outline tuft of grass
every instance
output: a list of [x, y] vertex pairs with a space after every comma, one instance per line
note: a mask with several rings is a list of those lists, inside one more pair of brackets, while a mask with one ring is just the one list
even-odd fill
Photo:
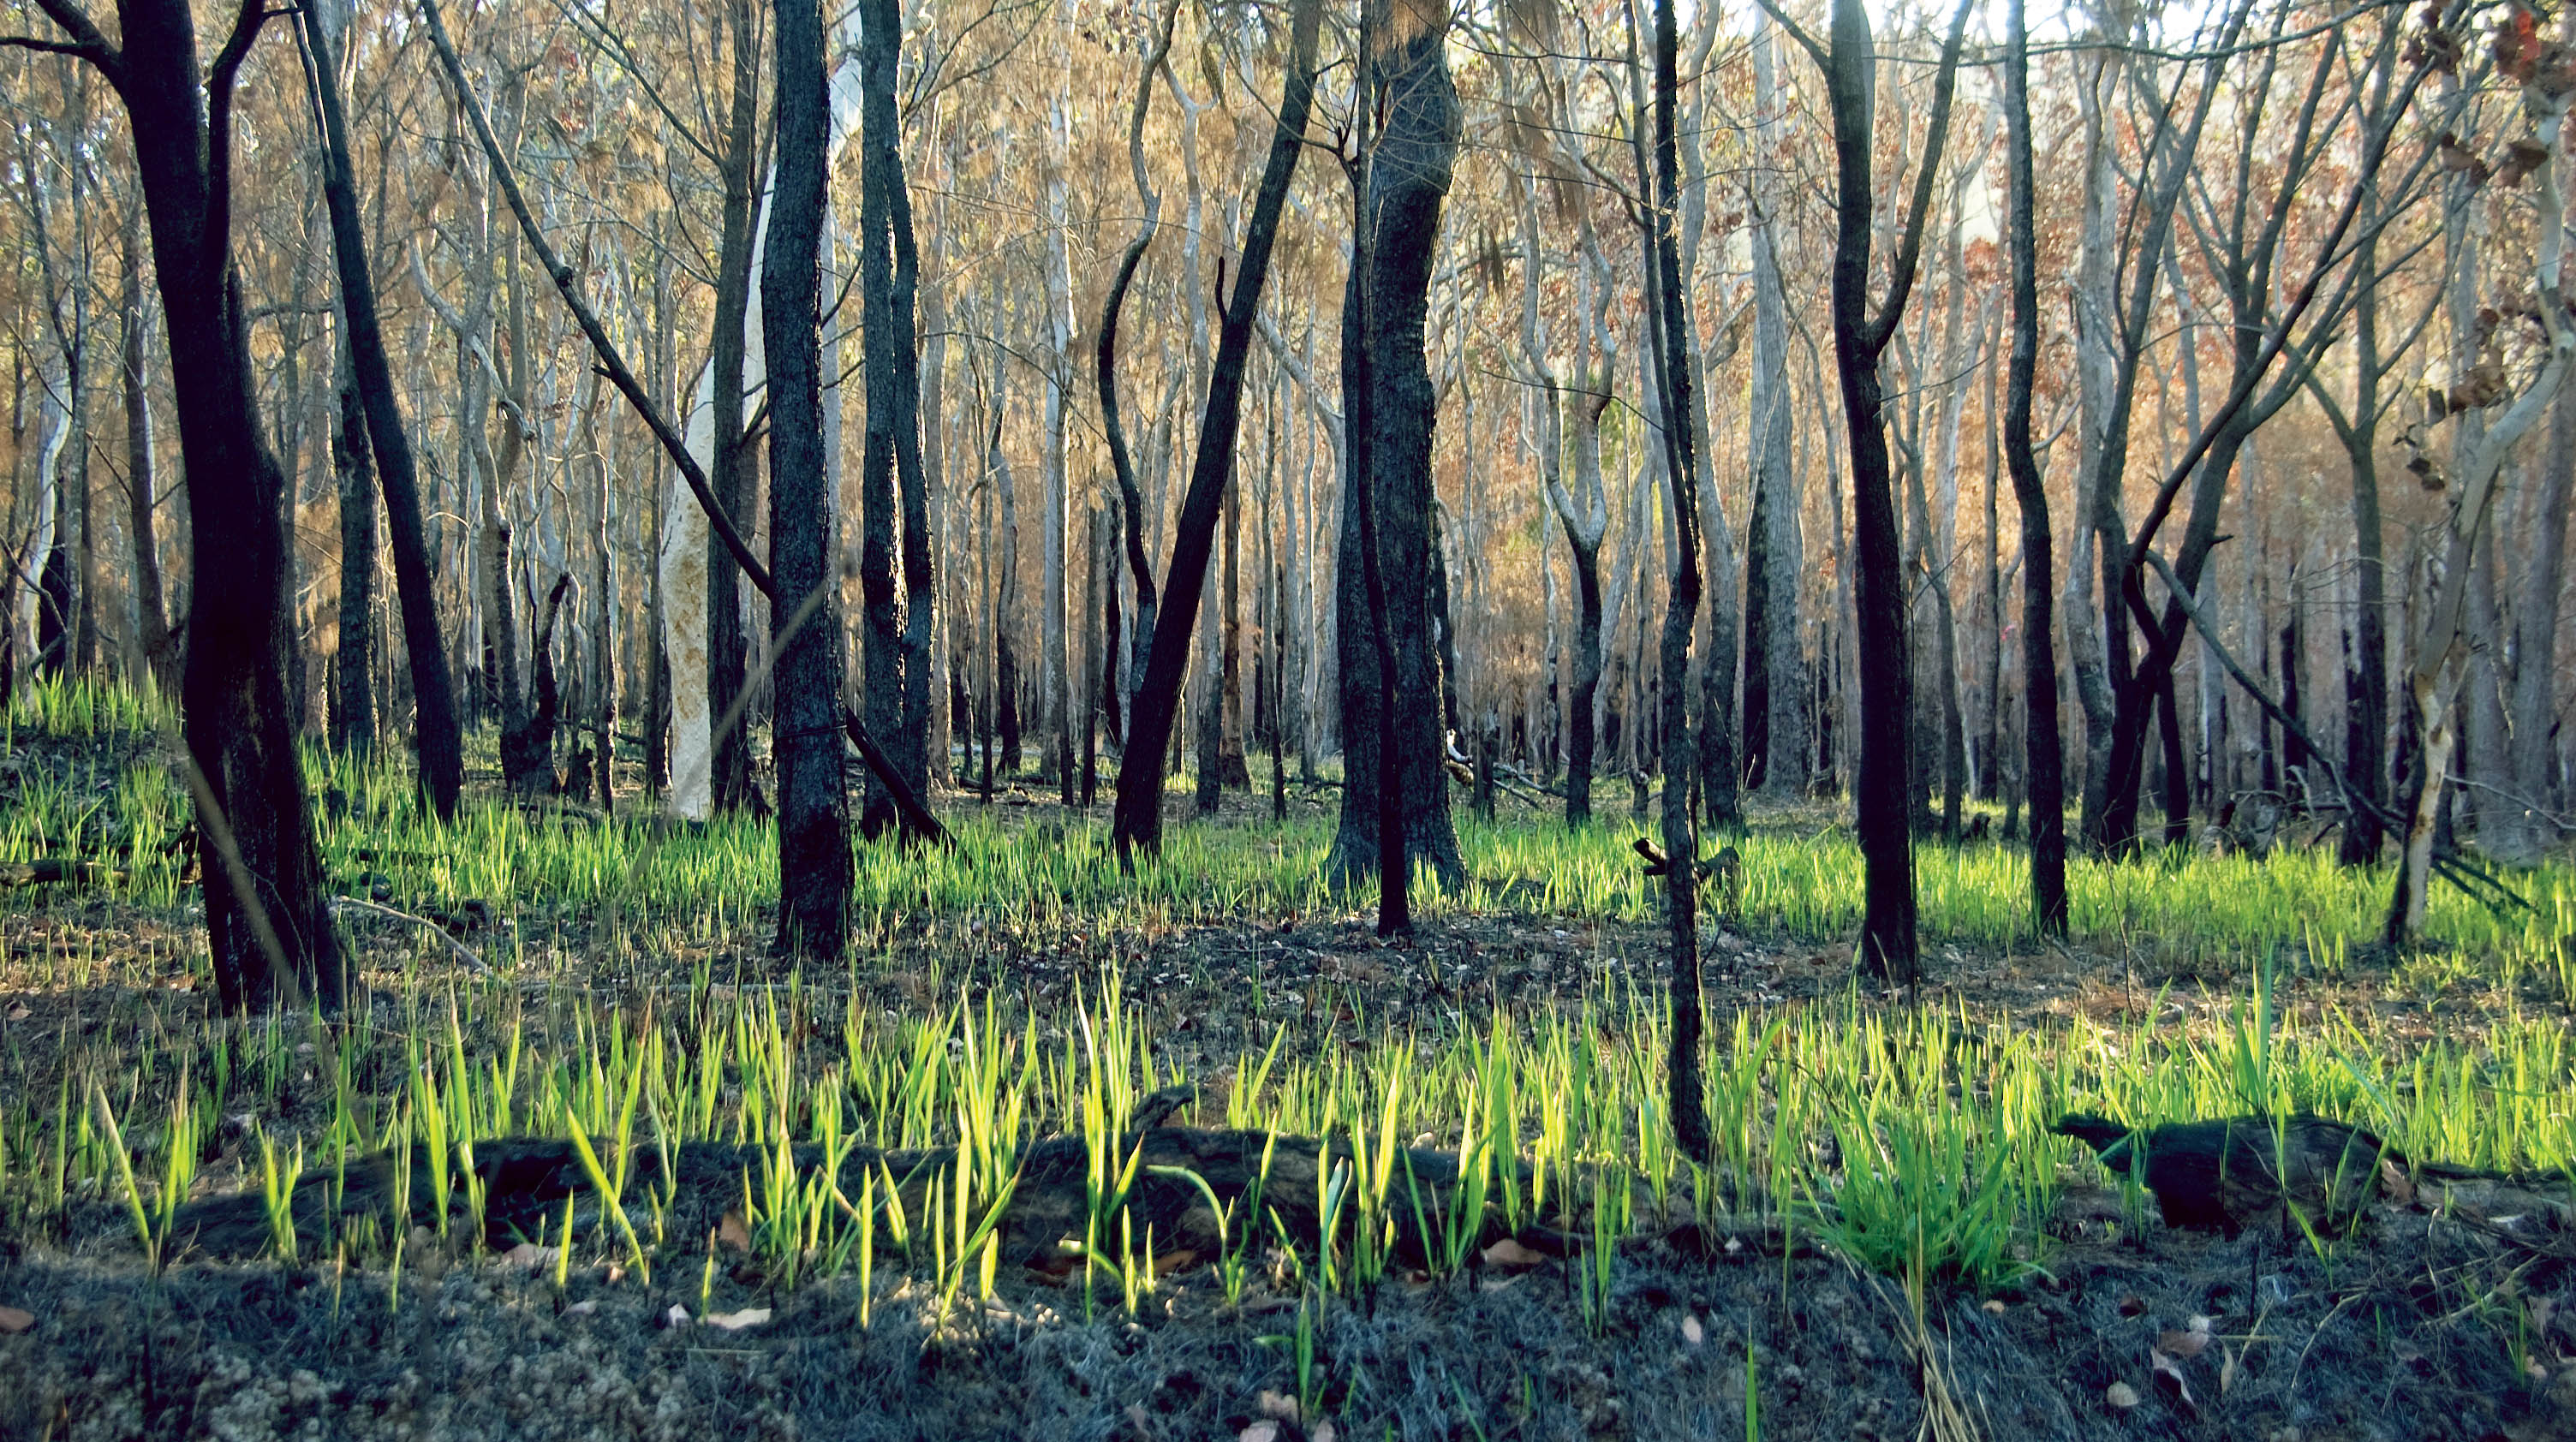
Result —
[[[919, 932], [1065, 947], [1090, 961], [1068, 1000], [1027, 1003], [964, 968], [928, 979], [935, 1002], [902, 1016], [873, 1009], [862, 971], [741, 986], [710, 958], [758, 927], [775, 894], [771, 833], [746, 819], [675, 831], [629, 807], [605, 821], [481, 797], [445, 829], [421, 819], [402, 760], [307, 756], [333, 885], [429, 911], [489, 905], [496, 978], [449, 977], [429, 944], [391, 994], [326, 1027], [310, 1015], [172, 1029], [148, 1006], [63, 1035], [49, 1071], [0, 1056], [0, 1177], [0, 1220], [60, 1219], [85, 1202], [122, 1202], [147, 1255], [156, 1254], [222, 1117], [255, 1117], [276, 1251], [398, 1265], [408, 1226], [298, 1236], [314, 1220], [285, 1200], [305, 1159], [387, 1150], [404, 1218], [418, 1182], [443, 1231], [460, 1192], [473, 1237], [483, 1234], [473, 1148], [506, 1135], [570, 1138], [596, 1205], [595, 1238], [640, 1272], [699, 1261], [667, 1227], [675, 1182], [632, 1188], [637, 1149], [711, 1140], [758, 1146], [764, 1164], [743, 1178], [757, 1261], [780, 1287], [857, 1262], [865, 1321], [882, 1244], [928, 1275], [942, 1299], [994, 1287], [998, 1230], [1034, 1135], [1085, 1140], [1084, 1278], [1136, 1309], [1153, 1288], [1154, 1241], [1128, 1207], [1141, 1159], [1119, 1143], [1141, 1098], [1182, 1078], [1151, 1007], [1121, 993], [1114, 938], [1187, 925], [1344, 914], [1319, 877], [1327, 824], [1176, 826], [1161, 858], [1124, 877], [1096, 820], [1054, 822], [1042, 842], [979, 807], [954, 818], [954, 851], [870, 846], [856, 856], [864, 955]], [[2365, 1124], [2411, 1155], [2509, 1171], [2576, 1171], [2576, 1049], [2561, 1018], [2509, 1006], [2473, 1036], [2418, 1038], [2380, 1011], [2284, 1006], [2284, 988], [2340, 970], [2374, 932], [2386, 877], [2296, 852], [2070, 868], [2079, 940], [2242, 986], [2223, 1027], [2175, 1023], [2156, 1005], [2123, 1022], [2027, 1022], [1845, 1000], [1790, 1009], [1749, 1005], [1713, 1018], [1703, 1083], [1715, 1154], [1679, 1156], [1665, 1114], [1665, 1003], [1631, 984], [1604, 984], [1568, 1003], [1474, 1010], [1422, 1032], [1359, 1015], [1236, 1058], [1223, 1104], [1227, 1126], [1348, 1142], [1317, 1179], [1323, 1238], [1297, 1255], [1256, 1195], [1218, 1214], [1223, 1285], [1238, 1296], [1276, 1251], [1274, 1276], [1318, 1293], [1363, 1293], [1386, 1273], [1400, 1232], [1427, 1239], [1433, 1271], [1458, 1271], [1487, 1224], [1552, 1226], [1591, 1241], [1570, 1277], [1586, 1316], [1606, 1325], [1620, 1238], [1683, 1213], [1780, 1220], [1896, 1277], [1995, 1288], [2047, 1260], [2041, 1226], [2075, 1151], [2045, 1130], [2060, 1108], [2147, 1119], [2308, 1110]], [[0, 802], [0, 861], [70, 852], [113, 860], [112, 901], [138, 910], [178, 906], [184, 801], [160, 764], [141, 752], [107, 771], [30, 767]], [[1623, 829], [1462, 822], [1469, 881], [1423, 895], [1425, 911], [1648, 922], [1660, 903], [1638, 874]], [[2504, 919], [2450, 896], [2432, 914], [2440, 964], [2499, 981], [2507, 994], [2576, 999], [2576, 876], [2562, 866], [2522, 877], [2537, 909]], [[1835, 938], [1858, 920], [1861, 867], [1847, 838], [1758, 833], [1742, 840], [1744, 927], [1778, 937]], [[2024, 860], [2003, 848], [1925, 848], [1918, 870], [1927, 943], [2027, 947]], [[156, 698], [40, 683], [0, 721], [0, 746], [153, 735], [168, 719]], [[798, 1167], [799, 1147], [838, 1159], [857, 1146], [955, 1149], [927, 1207], [909, 1215], [890, 1172], [842, 1195], [835, 1167]], [[31, 951], [31, 980], [68, 990], [133, 966], [56, 927]], [[610, 990], [579, 961], [588, 954], [690, 956], [684, 985]], [[1463, 1184], [1438, 1199], [1409, 1170], [1402, 1142], [1427, 1135], [1456, 1150]], [[118, 1126], [168, 1114], [158, 1139]], [[582, 930], [613, 915], [613, 939]]]

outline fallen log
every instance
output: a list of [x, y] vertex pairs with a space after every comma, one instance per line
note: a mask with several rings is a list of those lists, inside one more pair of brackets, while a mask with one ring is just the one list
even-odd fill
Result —
[[[1320, 1198], [1338, 1191], [1335, 1232], [1347, 1233], [1359, 1214], [1348, 1141], [1156, 1125], [1130, 1130], [1113, 1140], [1111, 1165], [1121, 1171], [1135, 1157], [1134, 1181], [1125, 1200], [1130, 1235], [1162, 1252], [1189, 1251], [1210, 1258], [1257, 1226], [1262, 1237], [1310, 1250], [1323, 1232]], [[483, 1199], [481, 1243], [495, 1249], [557, 1237], [569, 1203], [577, 1228], [598, 1226], [604, 1207], [575, 1142], [515, 1137], [472, 1146], [473, 1189], [457, 1174], [443, 1219], [429, 1196], [430, 1157], [423, 1148], [351, 1159], [336, 1189], [330, 1168], [306, 1176], [288, 1204], [303, 1247], [372, 1227], [377, 1237], [401, 1236], [414, 1227], [470, 1230], [466, 1198], [478, 1190]], [[767, 1190], [782, 1153], [756, 1144], [637, 1142], [626, 1153], [628, 1180], [620, 1205], [637, 1227], [658, 1199], [665, 1236], [691, 1240], [724, 1230], [725, 1215]], [[852, 1144], [835, 1166], [818, 1145], [793, 1146], [783, 1158], [800, 1190], [821, 1176], [844, 1221], [855, 1220], [865, 1198], [879, 1246], [925, 1243], [935, 1185], [953, 1208], [958, 1162], [954, 1148], [888, 1151]], [[1086, 1232], [1090, 1150], [1081, 1136], [1055, 1136], [1023, 1145], [995, 1234], [1001, 1264], [1057, 1273]], [[1385, 1204], [1399, 1263], [1421, 1266], [1450, 1213], [1459, 1173], [1455, 1153], [1411, 1147], [1395, 1151]], [[265, 1198], [257, 1189], [185, 1206], [171, 1227], [170, 1253], [245, 1258], [270, 1249], [274, 1230]], [[1477, 1222], [1479, 1249], [1514, 1231], [1491, 1211]], [[601, 1138], [601, 1163], [614, 1170], [616, 1154]], [[980, 1224], [985, 1198], [969, 1204]]]
[[0, 863], [0, 885], [19, 886], [65, 884], [99, 885], [123, 881], [128, 874], [124, 869], [76, 858], [38, 858], [27, 861]]

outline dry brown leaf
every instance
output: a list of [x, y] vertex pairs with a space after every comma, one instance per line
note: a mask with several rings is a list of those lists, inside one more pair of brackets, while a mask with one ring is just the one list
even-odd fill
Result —
[[2154, 1350], [2160, 1354], [2179, 1359], [2185, 1359], [2197, 1356], [2209, 1345], [2211, 1334], [2205, 1330], [2187, 1330], [2183, 1331], [2166, 1331], [2161, 1334]]
[[1983, 1310], [1994, 1315], [2003, 1315], [2007, 1309], [2006, 1304], [1999, 1299], [1990, 1299], [1982, 1304]]
[[737, 1331], [767, 1323], [773, 1314], [770, 1308], [748, 1308], [724, 1314], [711, 1314], [704, 1318], [705, 1324], [729, 1331]]
[[557, 1256], [557, 1249], [523, 1241], [501, 1254], [499, 1261], [504, 1265], [532, 1272], [551, 1264]]
[[1363, 958], [1336, 956], [1328, 959], [1325, 970], [1335, 979], [1367, 983], [1384, 982], [1393, 975], [1386, 966]]
[[727, 1211], [722, 1217], [716, 1238], [720, 1244], [747, 1253], [751, 1248], [751, 1237], [744, 1219], [737, 1212]]
[[1238, 1435], [1238, 1442], [1276, 1442], [1282, 1433], [1278, 1421], [1263, 1419], [1245, 1427]]
[[2180, 1364], [2175, 1358], [2161, 1350], [2151, 1349], [2150, 1354], [2151, 1369], [2159, 1381], [2168, 1385], [2176, 1392], [2183, 1406], [2196, 1410], [2196, 1404]]
[[2105, 1391], [2105, 1400], [2112, 1407], [2125, 1411], [2140, 1406], [2141, 1399], [2136, 1391], [2124, 1381], [2113, 1381]]
[[1337, 1433], [1329, 1419], [1318, 1420], [1308, 1434], [1308, 1442], [1334, 1442]]
[[1546, 1256], [1522, 1244], [1514, 1238], [1506, 1237], [1484, 1249], [1482, 1255], [1488, 1265], [1510, 1268], [1523, 1268], [1541, 1265], [1548, 1260]]
[[22, 1002], [12, 1002], [6, 1012], [7, 1019], [14, 1021], [26, 1020], [32, 1014], [31, 1010]]
[[612, 1264], [607, 1268], [605, 1279], [607, 1283], [613, 1285], [623, 1280], [627, 1274], [626, 1268], [621, 1264]]
[[31, 1312], [16, 1307], [0, 1306], [0, 1333], [18, 1334], [26, 1332], [34, 1326], [36, 1319]]
[[664, 1317], [666, 1326], [677, 1328], [691, 1324], [692, 1318], [683, 1304], [674, 1303]]
[[2219, 1390], [2222, 1397], [2232, 1388], [2239, 1373], [2236, 1354], [2232, 1348], [2222, 1347], [2222, 1362], [2219, 1379]]
[[1153, 1271], [1158, 1276], [1170, 1276], [1187, 1270], [1199, 1264], [1199, 1255], [1192, 1249], [1178, 1249], [1156, 1256], [1153, 1260]]
[[2417, 1197], [2417, 1189], [2411, 1177], [2391, 1158], [2383, 1157], [2380, 1162], [2380, 1173], [2383, 1192], [2391, 1202], [2401, 1206], [2413, 1206]]
[[1257, 1409], [1263, 1417], [1289, 1422], [1299, 1421], [1301, 1409], [1298, 1399], [1274, 1390], [1265, 1389], [1258, 1394], [1256, 1405]]
[[1685, 1341], [1695, 1347], [1703, 1344], [1705, 1337], [1705, 1329], [1695, 1314], [1685, 1313], [1681, 1322], [1681, 1331]]
[[566, 1313], [570, 1315], [589, 1315], [595, 1313], [597, 1309], [597, 1301], [593, 1299], [587, 1299], [581, 1302], [573, 1304], [566, 1308]]

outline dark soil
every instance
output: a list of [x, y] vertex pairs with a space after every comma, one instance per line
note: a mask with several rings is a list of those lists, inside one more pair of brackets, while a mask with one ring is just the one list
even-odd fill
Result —
[[[1167, 1278], [1132, 1319], [1110, 1284], [1087, 1315], [1079, 1281], [1010, 1267], [992, 1303], [965, 1296], [951, 1310], [881, 1257], [871, 1327], [861, 1329], [856, 1276], [777, 1288], [735, 1250], [667, 1256], [650, 1285], [581, 1264], [559, 1291], [550, 1269], [445, 1257], [419, 1233], [398, 1288], [386, 1271], [187, 1259], [154, 1277], [111, 1219], [0, 1219], [0, 1304], [33, 1320], [0, 1310], [0, 1442], [24, 1438], [1241, 1438], [1267, 1420], [1281, 1442], [1314, 1439], [1699, 1438], [1772, 1438], [2242, 1438], [2268, 1442], [2576, 1438], [2576, 1266], [2567, 1231], [2494, 1233], [2388, 1200], [2321, 1250], [2262, 1226], [2237, 1237], [2102, 1225], [2119, 1199], [2074, 1190], [2041, 1276], [1992, 1298], [1935, 1283], [1925, 1301], [1931, 1368], [1901, 1286], [1775, 1232], [1686, 1247], [1667, 1237], [1623, 1246], [1607, 1322], [1594, 1335], [1574, 1294], [1580, 1258], [1431, 1279], [1402, 1270], [1364, 1297], [1305, 1300], [1257, 1280], [1234, 1306], [1204, 1266]], [[853, 978], [875, 1004], [899, 1013], [989, 990], [1046, 1006], [1116, 969], [1128, 1002], [1146, 1009], [1163, 1062], [1212, 1079], [1285, 1029], [1291, 1054], [1385, 1023], [1433, 1035], [1492, 1013], [1664, 985], [1657, 927], [1525, 913], [1427, 918], [1409, 945], [1378, 944], [1362, 915], [1293, 915], [1140, 936], [923, 925]], [[0, 915], [0, 1085], [51, 1097], [71, 1052], [206, 1037], [226, 1025], [192, 988], [193, 921], [91, 892], [27, 888]], [[2077, 1015], [2186, 1028], [2219, 1018], [2244, 983], [2102, 948], [2012, 955], [1935, 947], [1936, 1003], [2046, 1028]], [[521, 936], [532, 995], [605, 1007], [647, 992], [672, 1006], [697, 964], [728, 985], [767, 981], [759, 917], [714, 955], [612, 967], [595, 956], [582, 917], [470, 919]], [[1719, 1009], [1880, 1004], [1853, 990], [1847, 945], [1720, 924], [1708, 942], [1707, 985]], [[2287, 967], [2276, 996], [2284, 1012], [2370, 1011], [2397, 1037], [2472, 1036], [2502, 997], [2410, 994], [2387, 966], [2361, 956], [2334, 976]], [[444, 985], [447, 952], [415, 928], [354, 918], [350, 927], [377, 988]], [[1300, 1418], [1295, 1344], [1301, 1305], [1311, 1310], [1317, 1411]], [[289, 1078], [279, 1124], [297, 1129], [325, 1102], [313, 1077]], [[1926, 1430], [1926, 1393], [1954, 1397], [1973, 1431]], [[670, 1318], [772, 1308], [768, 1321], [733, 1332]], [[2196, 1352], [2156, 1369], [2164, 1334], [2206, 1335]], [[207, 1179], [241, 1180], [238, 1137]], [[355, 1024], [399, 1027], [400, 1002]]]
[[[558, 1292], [548, 1271], [415, 1259], [395, 1304], [386, 1275], [264, 1265], [186, 1265], [154, 1279], [130, 1255], [20, 1257], [0, 1266], [0, 1301], [34, 1315], [29, 1331], [0, 1337], [0, 1437], [65, 1439], [210, 1438], [1217, 1438], [1293, 1414], [1298, 1301], [1256, 1285], [1231, 1307], [1205, 1267], [1167, 1279], [1130, 1320], [1111, 1288], [1088, 1323], [1078, 1282], [1009, 1277], [992, 1303], [962, 1297], [944, 1325], [926, 1288], [880, 1276], [872, 1327], [860, 1328], [855, 1277], [772, 1292], [748, 1269], [718, 1271], [702, 1303], [698, 1268], [675, 1268], [650, 1287], [585, 1266]], [[2322, 1257], [2259, 1232], [2231, 1241], [2152, 1228], [2139, 1246], [2070, 1242], [2028, 1288], [1993, 1298], [1937, 1291], [1926, 1307], [1938, 1367], [1981, 1438], [2536, 1439], [2576, 1437], [2576, 1287], [2569, 1264], [2393, 1208]], [[1419, 1438], [1733, 1438], [1746, 1435], [1748, 1384], [1765, 1438], [1910, 1438], [1923, 1435], [1925, 1372], [1899, 1287], [1827, 1256], [1755, 1245], [1704, 1260], [1646, 1241], [1624, 1250], [1603, 1335], [1587, 1332], [1564, 1261], [1438, 1280], [1398, 1275], [1362, 1299], [1312, 1302], [1317, 1408], [1306, 1429], [1282, 1420], [1279, 1437]], [[2150, 1349], [2208, 1317], [2206, 1350], [2177, 1360], [2181, 1385], [2154, 1370]], [[691, 1316], [773, 1307], [770, 1320], [736, 1331], [670, 1321], [675, 1306]]]

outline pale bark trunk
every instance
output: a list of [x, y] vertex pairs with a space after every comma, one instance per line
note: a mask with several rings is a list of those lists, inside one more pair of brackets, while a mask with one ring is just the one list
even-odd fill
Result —
[[2515, 611], [2517, 627], [2512, 706], [2511, 796], [2496, 816], [2495, 836], [2481, 844], [2501, 859], [2528, 865], [2556, 841], [2561, 827], [2550, 811], [2554, 797], [2551, 735], [2556, 712], [2558, 628], [2572, 485], [2576, 478], [2576, 397], [2562, 392], [2554, 407], [2548, 441], [2540, 461], [2529, 546]]

